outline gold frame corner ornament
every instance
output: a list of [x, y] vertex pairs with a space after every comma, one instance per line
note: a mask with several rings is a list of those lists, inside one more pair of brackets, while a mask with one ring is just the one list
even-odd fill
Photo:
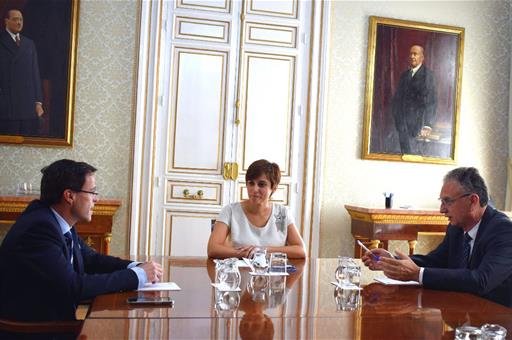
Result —
[[[411, 21], [371, 16], [370, 15], [369, 20], [366, 77], [363, 129], [361, 157], [365, 160], [377, 160], [420, 163], [441, 164], [456, 164], [459, 124], [463, 56], [464, 44], [464, 28], [459, 27]], [[439, 35], [448, 35], [455, 36], [455, 40], [457, 55], [450, 61], [455, 64], [453, 69], [454, 79], [445, 80], [445, 84], [452, 80], [454, 85], [451, 117], [450, 156], [445, 158], [441, 156], [429, 156], [414, 154], [386, 153], [382, 152], [372, 152], [370, 148], [372, 133], [372, 120], [374, 113], [374, 88], [376, 76], [376, 60], [378, 33], [378, 25], [391, 27], [390, 29], [402, 30], [421, 31], [434, 34], [432, 40]], [[439, 93], [439, 87], [436, 92]], [[430, 142], [429, 139], [424, 142]]]

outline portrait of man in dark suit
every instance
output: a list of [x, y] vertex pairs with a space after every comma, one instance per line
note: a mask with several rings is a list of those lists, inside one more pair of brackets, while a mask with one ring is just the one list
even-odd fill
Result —
[[0, 34], [0, 134], [14, 135], [37, 136], [41, 117], [44, 112], [40, 74], [36, 49], [34, 42], [20, 33], [23, 28], [23, 16], [20, 10], [12, 9], [5, 12], [4, 19], [5, 27]]
[[74, 89], [78, 24], [78, 0], [7, 0], [0, 2], [0, 15], [2, 19], [0, 30], [0, 142], [52, 145], [72, 145], [72, 134], [74, 98]]
[[463, 51], [464, 28], [377, 17], [370, 17], [367, 78], [362, 159], [374, 159], [437, 163], [451, 163], [455, 158], [456, 139], [459, 118]]
[[432, 127], [436, 113], [437, 101], [434, 73], [423, 64], [424, 58], [424, 50], [422, 46], [414, 45], [410, 48], [409, 59], [409, 68], [401, 74], [396, 92], [392, 101], [392, 113], [399, 138], [400, 147], [403, 154], [421, 154], [418, 147], [417, 138], [428, 137], [432, 131]]

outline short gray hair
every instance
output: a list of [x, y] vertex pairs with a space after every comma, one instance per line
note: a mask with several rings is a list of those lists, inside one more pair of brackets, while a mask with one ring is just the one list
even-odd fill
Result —
[[488, 191], [487, 187], [484, 180], [481, 176], [476, 168], [472, 167], [461, 167], [454, 169], [447, 173], [444, 178], [444, 183], [452, 180], [458, 182], [464, 189], [468, 193], [473, 193], [478, 195], [480, 202], [480, 206], [483, 207], [487, 205], [489, 200]]

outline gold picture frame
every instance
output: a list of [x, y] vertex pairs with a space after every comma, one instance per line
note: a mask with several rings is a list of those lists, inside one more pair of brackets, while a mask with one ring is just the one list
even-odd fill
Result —
[[[36, 88], [36, 101], [42, 103], [44, 113], [39, 117], [34, 113], [34, 119], [31, 111], [20, 120], [31, 120], [29, 131], [18, 129], [17, 123], [10, 124], [18, 119], [19, 112], [27, 112], [27, 109], [16, 109], [24, 105], [12, 103], [28, 102], [33, 100], [20, 99], [19, 90], [19, 85], [13, 81], [14, 77], [0, 79], [0, 136], [0, 143], [61, 147], [72, 147], [73, 140], [77, 47], [78, 31], [79, 0], [60, 1], [34, 0], [26, 1], [7, 1], [0, 5], [0, 14], [4, 19], [4, 14], [11, 10], [16, 10], [22, 13], [23, 19], [23, 27], [20, 33], [20, 43], [16, 49], [5, 33], [5, 23], [3, 18], [1, 32], [5, 35], [0, 38], [0, 58], [10, 63], [19, 56], [31, 53], [38, 56], [30, 59], [36, 61], [37, 65], [25, 77], [26, 84], [30, 81], [30, 88]], [[18, 68], [22, 70], [30, 68], [20, 62]], [[15, 66], [8, 66], [9, 71]], [[27, 98], [34, 98], [31, 93]], [[0, 72], [5, 73], [3, 66]]]
[[368, 47], [362, 155], [362, 159], [442, 164], [455, 164], [460, 108], [464, 35], [464, 28], [371, 16], [369, 20]]

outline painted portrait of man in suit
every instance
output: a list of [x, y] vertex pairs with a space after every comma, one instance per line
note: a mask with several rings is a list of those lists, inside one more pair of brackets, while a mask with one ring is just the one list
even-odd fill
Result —
[[47, 0], [9, 0], [0, 3], [0, 14], [2, 18], [2, 24], [0, 28], [0, 136], [24, 137], [25, 142], [37, 144], [37, 139], [59, 139], [63, 145], [70, 141], [68, 130], [73, 98], [69, 94], [73, 86], [76, 45], [71, 43], [76, 30], [72, 24], [78, 18], [74, 15], [75, 1]]
[[363, 147], [363, 158], [375, 159], [404, 160], [409, 156], [419, 159], [453, 161], [455, 152], [455, 140], [460, 92], [463, 28], [426, 24], [393, 19], [372, 17], [370, 21], [369, 62], [367, 80], [372, 82], [367, 84], [366, 103], [365, 138], [366, 143]]

